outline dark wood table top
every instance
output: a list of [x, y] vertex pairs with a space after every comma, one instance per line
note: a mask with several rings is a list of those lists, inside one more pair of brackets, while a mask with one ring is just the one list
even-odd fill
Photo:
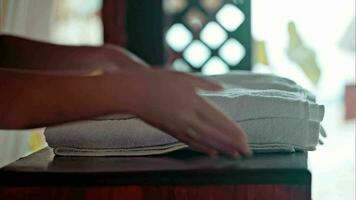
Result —
[[307, 158], [307, 153], [302, 152], [292, 153], [278, 153], [256, 154], [252, 157], [238, 160], [231, 159], [227, 157], [211, 158], [201, 154], [188, 150], [183, 150], [168, 154], [156, 156], [134, 157], [63, 157], [55, 156], [50, 148], [45, 149], [18, 160], [11, 164], [0, 169], [0, 186], [69, 186], [128, 185], [177, 185], [196, 184], [200, 185], [223, 184], [304, 184], [310, 185], [311, 181], [311, 175], [308, 169]]

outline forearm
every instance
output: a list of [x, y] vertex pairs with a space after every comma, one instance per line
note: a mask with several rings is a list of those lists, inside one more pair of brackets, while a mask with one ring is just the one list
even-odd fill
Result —
[[37, 41], [12, 36], [0, 35], [0, 68], [24, 69], [59, 70], [97, 69], [101, 68], [113, 70], [120, 68], [142, 68], [144, 65], [142, 61], [138, 59], [131, 59], [135, 57], [125, 50], [113, 45], [104, 45], [99, 47], [83, 46], [72, 46], [58, 45]]
[[112, 113], [130, 113], [131, 103], [129, 87], [130, 81], [128, 76], [117, 74], [110, 75], [81, 77], [77, 76], [62, 76], [44, 75], [20, 73], [9, 72], [0, 70], [0, 129], [15, 128], [26, 128], [41, 127], [71, 121], [85, 119]]
[[210, 90], [218, 90], [222, 89], [220, 85], [185, 74], [166, 70], [157, 69], [123, 70], [119, 72], [97, 76], [51, 75], [47, 75], [32, 73], [21, 73], [13, 71], [0, 70], [0, 129], [15, 129], [40, 127], [78, 120], [82, 120], [113, 113], [126, 113], [135, 115], [150, 125], [154, 126], [196, 149], [214, 156], [219, 152], [230, 154], [236, 158], [240, 155], [249, 155], [246, 135], [238, 125], [195, 93], [197, 89]]

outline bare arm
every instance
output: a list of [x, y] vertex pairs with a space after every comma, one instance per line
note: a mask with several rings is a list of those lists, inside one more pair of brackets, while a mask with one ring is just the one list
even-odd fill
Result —
[[9, 128], [14, 129], [46, 126], [75, 120], [79, 120], [114, 113], [128, 113], [136, 115], [148, 123], [168, 133], [199, 151], [214, 155], [219, 152], [229, 154], [235, 157], [249, 154], [246, 135], [239, 126], [196, 94], [196, 89], [214, 90], [221, 89], [219, 85], [186, 74], [164, 70], [142, 69], [140, 70], [123, 70], [118, 73], [106, 74], [98, 76], [67, 76], [32, 74], [13, 71], [0, 70], [0, 129]]
[[[196, 94], [196, 89], [214, 90], [221, 89], [219, 85], [182, 73], [165, 70], [155, 70], [147, 68], [146, 64], [130, 53], [116, 46], [105, 45], [101, 47], [69, 46], [56, 45], [10, 36], [0, 36], [0, 129], [12, 129], [40, 127], [77, 120], [81, 120], [113, 113], [128, 113], [136, 115], [148, 123], [168, 133], [187, 144], [194, 149], [214, 155], [220, 152], [236, 156], [249, 154], [246, 135], [239, 126]], [[85, 76], [81, 73], [72, 73], [80, 69], [108, 69], [113, 73], [104, 73], [93, 76]], [[67, 69], [70, 73], [62, 73]]]
[[14, 71], [0, 70], [0, 128], [26, 128], [41, 127], [71, 121], [83, 119], [110, 113], [121, 112], [128, 112], [130, 107], [128, 104], [128, 97], [124, 94], [129, 88], [127, 84], [127, 78], [123, 75], [88, 76], [54, 75], [47, 75], [18, 72]]
[[144, 62], [134, 55], [124, 49], [114, 45], [107, 44], [99, 47], [87, 46], [75, 46], [59, 45], [38, 41], [7, 35], [0, 35], [0, 68], [22, 69], [35, 70], [84, 70], [101, 68], [105, 69], [114, 70], [118, 68], [121, 69], [138, 69], [147, 66]]

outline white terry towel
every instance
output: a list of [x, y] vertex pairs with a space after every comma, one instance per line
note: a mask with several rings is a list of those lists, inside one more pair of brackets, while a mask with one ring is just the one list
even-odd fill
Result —
[[267, 90], [272, 90], [270, 89], [279, 90], [293, 92], [298, 94], [306, 99], [315, 103], [315, 96], [310, 92], [298, 85], [292, 80], [274, 75], [268, 74], [263, 74], [253, 73], [245, 71], [236, 71], [221, 75], [212, 75], [204, 78], [206, 78], [217, 81], [217, 82], [221, 82], [227, 85], [227, 87], [236, 88], [236, 87], [248, 89]]
[[[313, 150], [318, 142], [321, 121], [324, 114], [324, 107], [315, 103], [315, 97], [292, 81], [271, 75], [265, 75], [239, 72], [231, 74], [209, 77], [225, 84], [226, 90], [219, 92], [199, 92], [205, 97], [242, 126], [248, 135], [251, 148], [256, 151], [280, 151]], [[135, 155], [149, 155], [163, 153], [187, 147], [172, 137], [146, 124], [138, 119], [129, 119], [123, 120], [121, 115], [112, 115], [95, 120], [91, 120], [47, 128], [45, 132], [47, 142], [58, 155], [70, 155], [93, 156], [116, 155], [124, 156]]]
[[[54, 148], [55, 154], [66, 156], [120, 156], [149, 155], [160, 154], [188, 147], [185, 144], [181, 143], [171, 136], [155, 128], [136, 118], [125, 119], [88, 121], [84, 121], [48, 128], [45, 133], [48, 144]], [[293, 152], [296, 150], [314, 150], [319, 138], [320, 124], [316, 122], [305, 120], [277, 118], [266, 118], [268, 119], [249, 120], [239, 122], [240, 126], [247, 132], [250, 146], [254, 151], [265, 152], [282, 151]]]
[[[307, 97], [294, 92], [284, 91], [272, 89], [265, 90], [240, 88], [227, 88], [222, 91], [216, 92], [200, 92], [200, 95], [204, 97], [220, 110], [232, 118], [233, 120], [238, 121], [266, 118], [281, 118], [304, 119], [320, 122], [323, 118], [324, 114], [324, 106], [318, 104], [308, 100]], [[110, 115], [99, 118], [102, 119], [116, 119], [116, 115]]]
[[[251, 119], [267, 118], [276, 117], [290, 118], [307, 119], [321, 122], [324, 115], [324, 106], [315, 103], [315, 97], [308, 91], [304, 89], [291, 80], [273, 75], [258, 74], [247, 72], [237, 72], [221, 75], [209, 76], [208, 78], [224, 84], [224, 91], [214, 92], [201, 91], [199, 94], [215, 105], [222, 111], [236, 121]], [[115, 119], [115, 115], [104, 116], [103, 119]]]
[[266, 90], [238, 88], [230, 88], [220, 92], [201, 92], [200, 94], [205, 97], [222, 111], [236, 121], [248, 120], [264, 118], [282, 118], [305, 119], [319, 122], [323, 119], [324, 113], [324, 107], [308, 100], [306, 96], [302, 96], [297, 93], [272, 89]]

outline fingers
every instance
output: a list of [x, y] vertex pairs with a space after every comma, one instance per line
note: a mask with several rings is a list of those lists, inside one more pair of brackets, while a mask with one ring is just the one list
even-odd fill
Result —
[[183, 142], [188, 145], [189, 145], [189, 148], [193, 149], [193, 150], [208, 154], [211, 157], [215, 157], [218, 155], [218, 151], [216, 150], [215, 149], [203, 144], [202, 142], [196, 140], [196, 134], [197, 134], [193, 129], [189, 129], [184, 132], [179, 132], [179, 134], [175, 134], [175, 137], [182, 142]]
[[194, 119], [185, 120], [181, 120], [178, 126], [172, 126], [171, 127], [172, 123], [168, 123], [171, 125], [157, 123], [147, 120], [148, 123], [158, 127], [163, 131], [169, 133], [177, 139], [182, 142], [188, 145], [192, 149], [200, 152], [205, 153], [212, 157], [216, 157], [218, 155], [218, 151], [211, 147], [206, 145], [198, 140], [197, 139], [197, 132], [190, 128], [189, 129], [190, 126], [188, 122], [195, 121], [197, 118], [194, 113], [192, 116], [194, 115]]
[[189, 145], [191, 149], [204, 153], [208, 154], [211, 157], [217, 157], [218, 155], [218, 151], [211, 147], [203, 144], [202, 145], [200, 141], [196, 141], [196, 139], [192, 138], [188, 138], [190, 137], [186, 138], [189, 140]]
[[241, 158], [240, 154], [230, 138], [224, 134], [220, 133], [214, 128], [213, 128], [199, 118], [196, 113], [189, 114], [189, 120], [181, 120], [178, 126], [170, 126], [164, 127], [162, 124], [160, 127], [162, 130], [172, 134], [174, 137], [190, 146], [193, 149], [207, 154], [213, 157], [217, 156], [219, 152], [229, 155], [235, 158]]
[[201, 145], [207, 146], [214, 149], [219, 152], [229, 155], [230, 155], [235, 158], [239, 158], [241, 157], [237, 147], [236, 146], [228, 136], [220, 132], [216, 129], [212, 127], [207, 123], [201, 120], [197, 117], [197, 119], [196, 120], [192, 120], [190, 125], [191, 129], [195, 131], [196, 134], [192, 137], [194, 141], [198, 141]]
[[211, 157], [214, 158], [218, 156], [218, 151], [214, 150], [214, 149], [207, 146], [201, 145], [200, 143], [196, 142], [190, 141], [189, 148], [191, 148], [193, 150], [203, 153], [205, 153]]
[[248, 146], [247, 142], [247, 138], [246, 134], [243, 130], [238, 124], [234, 122], [225, 115], [216, 109], [211, 105], [209, 103], [202, 99], [200, 105], [201, 107], [197, 111], [198, 116], [202, 119], [201, 120], [208, 124], [220, 132], [220, 134], [224, 135], [230, 139], [229, 141], [237, 148], [238, 152], [245, 156], [249, 156], [252, 153]]

